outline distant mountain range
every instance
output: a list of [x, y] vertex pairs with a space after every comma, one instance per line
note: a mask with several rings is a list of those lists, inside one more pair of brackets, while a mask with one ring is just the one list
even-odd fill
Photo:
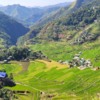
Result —
[[50, 6], [42, 7], [35, 7], [37, 8], [32, 7], [34, 8], [30, 7], [32, 8], [22, 6], [20, 5], [14, 5], [2, 6], [0, 7], [0, 11], [1, 11], [9, 16], [13, 17], [14, 18], [18, 21], [24, 24], [25, 25], [29, 26], [33, 24], [39, 20], [44, 16], [47, 15], [52, 12], [57, 10], [62, 7], [67, 6], [71, 4], [71, 2], [66, 3], [68, 2], [64, 3], [63, 3]]
[[42, 7], [39, 8], [47, 8], [60, 7], [64, 7], [68, 6], [73, 2], [63, 2], [65, 3], [61, 3], [53, 5]]

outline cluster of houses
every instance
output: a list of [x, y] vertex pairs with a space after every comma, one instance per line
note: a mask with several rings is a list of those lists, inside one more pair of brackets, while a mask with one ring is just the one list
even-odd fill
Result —
[[80, 57], [81, 56], [81, 52], [77, 53], [79, 54], [75, 54], [75, 56], [71, 59], [73, 60], [69, 61], [69, 64], [70, 68], [74, 67], [78, 67], [85, 68], [90, 67], [91, 69], [92, 65], [92, 64], [90, 60], [89, 59], [85, 59]]
[[70, 65], [68, 66], [71, 68], [75, 67], [84, 68], [93, 68], [91, 61], [88, 59], [81, 58], [81, 56], [82, 52], [78, 52], [80, 53], [74, 55], [71, 61], [67, 61], [63, 62], [64, 61], [59, 60], [59, 63], [64, 64]]

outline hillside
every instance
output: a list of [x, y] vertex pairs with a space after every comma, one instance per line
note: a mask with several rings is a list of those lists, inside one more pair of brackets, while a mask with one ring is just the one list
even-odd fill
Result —
[[17, 39], [21, 36], [25, 34], [27, 32], [28, 32], [29, 29], [25, 27], [21, 24], [16, 21], [10, 17], [6, 15], [1, 12], [0, 13], [0, 34], [1, 32], [0, 36], [1, 40], [1, 44], [6, 45], [6, 43], [9, 44], [9, 43], [12, 44], [16, 44]]
[[[75, 11], [81, 7], [88, 4], [90, 1], [90, 0], [74, 0], [76, 1], [69, 4], [71, 5], [68, 5], [59, 9], [58, 10], [51, 13], [47, 16], [43, 16], [38, 22], [37, 21], [35, 25], [37, 26], [46, 24], [47, 23], [58, 19], [62, 17], [65, 17], [69, 14]], [[91, 0], [91, 3], [93, 1], [95, 0]]]
[[76, 9], [82, 6], [82, 5], [86, 5], [95, 0], [76, 0], [75, 5], [74, 4], [75, 9]]
[[[51, 23], [47, 24], [40, 32], [38, 37], [45, 40], [46, 39], [51, 40], [55, 40], [57, 41], [63, 39], [67, 40], [71, 40], [73, 39], [77, 41], [76, 39], [78, 39], [80, 43], [87, 42], [85, 41], [95, 40], [100, 34], [99, 32], [100, 28], [99, 29], [100, 22], [100, 18], [99, 20], [100, 14], [100, 9], [99, 4], [100, 2], [98, 1], [97, 0], [98, 5], [95, 7], [94, 3], [90, 4], [83, 9], [84, 8], [81, 8], [74, 13], [73, 13], [69, 15], [65, 18], [61, 18], [61, 19]], [[95, 32], [93, 31], [94, 29], [95, 31]], [[94, 8], [93, 6], [94, 4]]]
[[[64, 7], [56, 11], [55, 11], [49, 15], [47, 16], [45, 16], [40, 20], [32, 27], [31, 26], [31, 31], [25, 35], [25, 38], [28, 38], [26, 39], [25, 40], [26, 43], [27, 39], [29, 43], [29, 38], [26, 37], [31, 37], [30, 39], [31, 41], [33, 37], [30, 36], [36, 36], [38, 35], [36, 34], [40, 34], [37, 36], [41, 37], [43, 39], [51, 40], [55, 40], [57, 38], [66, 38], [64, 39], [68, 38], [69, 39], [71, 37], [75, 36], [75, 34], [77, 31], [79, 32], [83, 30], [80, 30], [79, 31], [76, 29], [72, 29], [70, 28], [74, 26], [74, 25], [72, 26], [73, 22], [74, 23], [80, 24], [76, 22], [80, 22], [82, 26], [81, 28], [83, 27], [85, 23], [81, 22], [88, 19], [87, 18], [92, 16], [92, 15], [95, 11], [95, 9], [93, 11], [93, 6], [97, 6], [97, 3], [99, 6], [99, 1], [97, 0], [96, 1], [92, 0], [89, 4], [89, 0], [84, 2], [84, 3], [82, 3], [83, 1], [82, 0], [77, 1], [79, 0], [76, 1], [69, 6], [68, 7]], [[99, 14], [98, 12], [96, 13], [95, 14], [91, 20], [93, 21], [97, 18], [94, 18], [95, 16], [96, 15], [97, 17]], [[38, 29], [39, 31], [34, 35], [34, 29]], [[88, 9], [92, 10], [90, 12], [89, 11], [90, 15], [88, 14], [87, 9]], [[21, 38], [20, 37], [20, 42], [22, 38], [23, 43], [24, 42], [23, 40], [24, 36]], [[43, 27], [41, 29], [37, 27], [41, 27], [39, 26]], [[76, 5], [78, 5], [77, 9], [76, 10]], [[70, 24], [71, 20], [72, 20], [71, 26]], [[96, 9], [97, 10], [99, 11], [99, 7], [98, 9]], [[76, 27], [78, 28], [80, 29], [80, 27]], [[78, 15], [81, 14], [81, 16]], [[82, 15], [83, 13], [84, 15], [84, 16]], [[98, 13], [98, 14], [97, 16], [96, 14], [97, 14]], [[74, 17], [75, 15], [75, 19]], [[90, 22], [89, 24], [91, 24]]]
[[[87, 52], [89, 52], [91, 48], [91, 51], [88, 58], [92, 60], [95, 66], [100, 66], [99, 62], [94, 62], [97, 57], [98, 61], [100, 60], [99, 59], [97, 55], [99, 55], [99, 53], [97, 53], [99, 49], [99, 45], [100, 41], [99, 42], [100, 36], [100, 9], [99, 4], [100, 6], [100, 1], [98, 0], [94, 0], [96, 1], [91, 2], [88, 4], [83, 6], [73, 13], [68, 15], [67, 17], [63, 17], [58, 20], [51, 22], [47, 24], [43, 27], [39, 28], [38, 27], [33, 29], [27, 34], [19, 39], [19, 44], [22, 45], [22, 44], [27, 45], [35, 50], [40, 50], [50, 58], [57, 61], [62, 60], [69, 60], [72, 58], [73, 54], [80, 52], [80, 51], [85, 52], [85, 58], [87, 54], [85, 50], [86, 48]], [[69, 56], [64, 56], [67, 54]], [[95, 53], [97, 54], [95, 56]], [[94, 53], [92, 52], [96, 52]]]
[[4, 48], [10, 46], [11, 44], [10, 38], [9, 35], [5, 34], [7, 33], [1, 32], [0, 33], [0, 48]]

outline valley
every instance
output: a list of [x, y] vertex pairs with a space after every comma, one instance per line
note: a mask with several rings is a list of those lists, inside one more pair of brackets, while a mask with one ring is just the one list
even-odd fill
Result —
[[7, 100], [54, 100], [100, 100], [100, 0], [76, 0], [72, 2], [67, 2], [49, 6], [41, 7], [27, 7], [17, 4], [5, 6], [0, 6], [0, 99]]

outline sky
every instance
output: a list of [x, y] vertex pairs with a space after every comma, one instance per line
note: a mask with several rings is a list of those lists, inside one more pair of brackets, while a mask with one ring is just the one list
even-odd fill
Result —
[[38, 6], [43, 6], [52, 5], [65, 2], [73, 1], [75, 0], [0, 0], [0, 5], [4, 5], [2, 6], [6, 5], [19, 4], [25, 6], [35, 7]]

